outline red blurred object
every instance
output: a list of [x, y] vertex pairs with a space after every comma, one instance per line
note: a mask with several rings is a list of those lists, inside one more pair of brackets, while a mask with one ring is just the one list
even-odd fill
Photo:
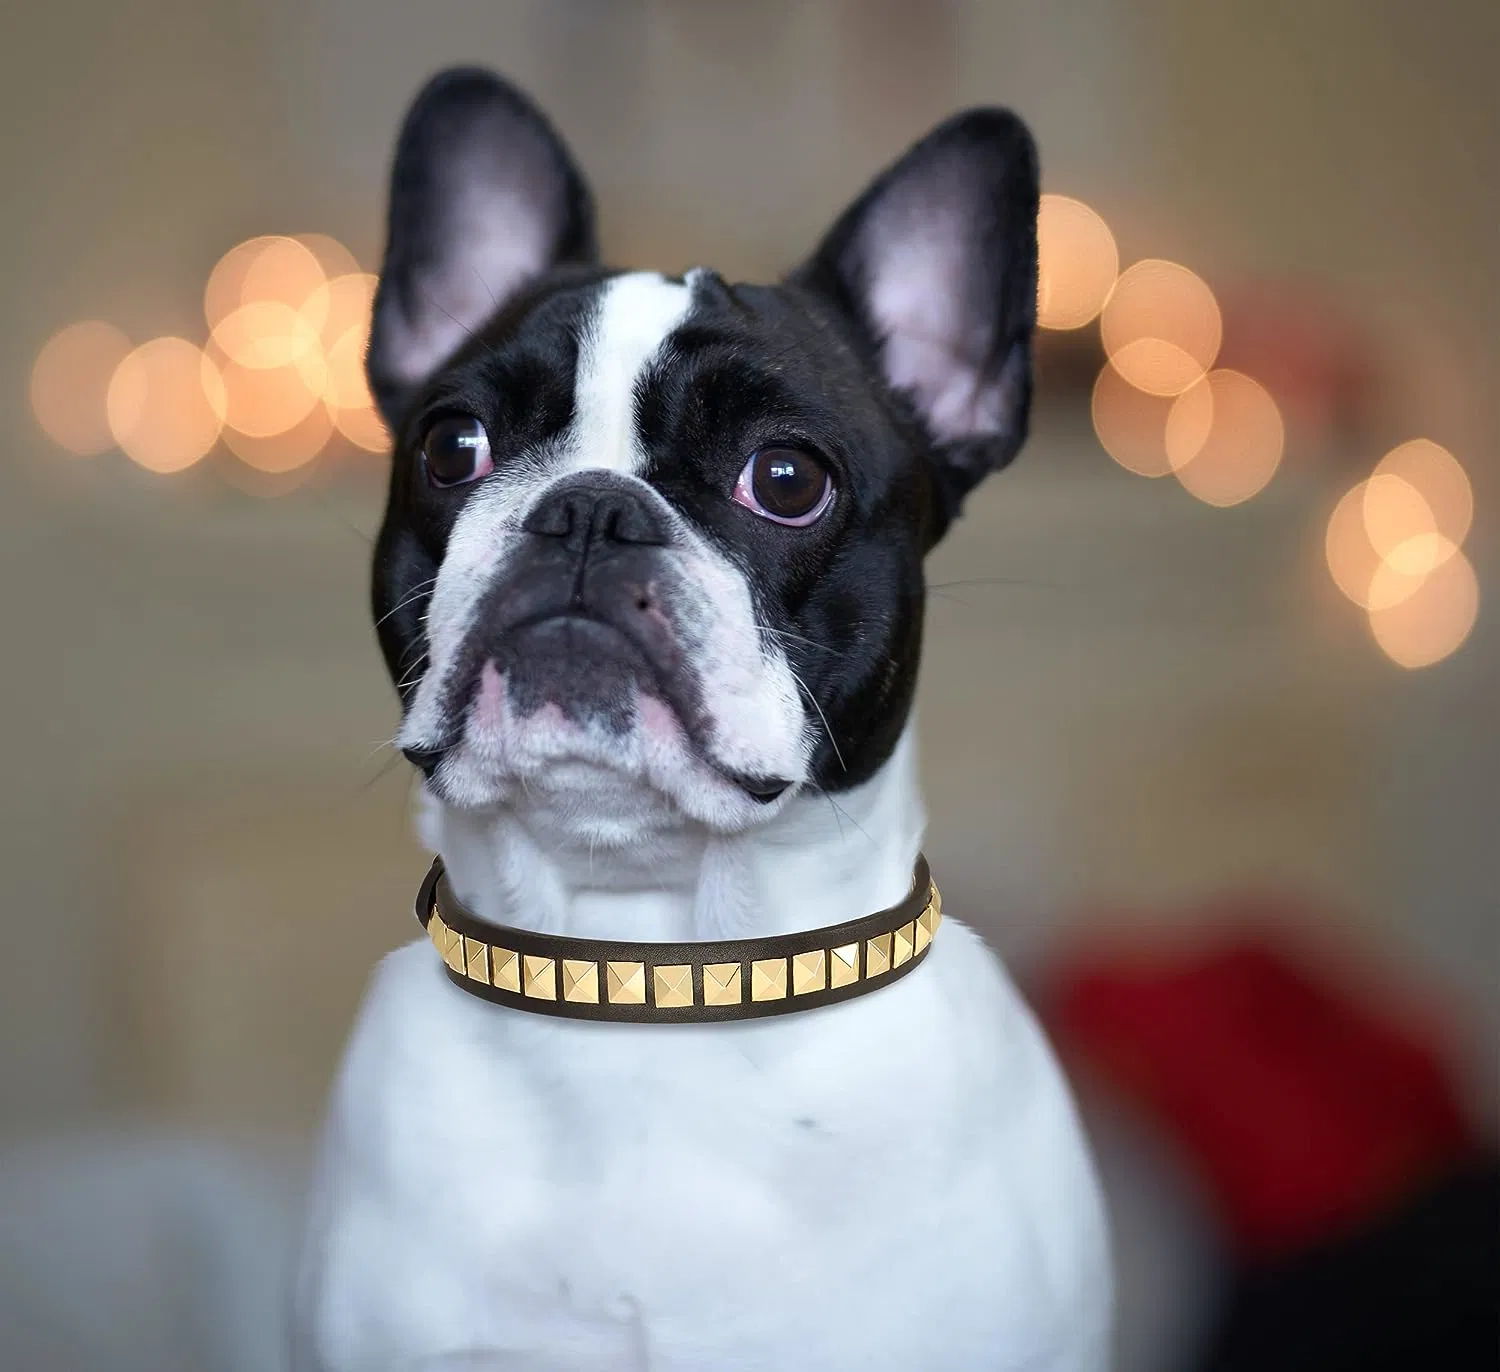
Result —
[[1125, 956], [1102, 953], [1076, 955], [1063, 966], [1042, 1004], [1062, 1047], [1154, 1114], [1205, 1176], [1235, 1241], [1252, 1258], [1272, 1257], [1351, 1229], [1472, 1153], [1478, 1145], [1455, 1091], [1435, 1037], [1403, 1012], [1375, 1006], [1318, 978], [1266, 938], [1250, 936], [1206, 949]]
[[1308, 282], [1260, 281], [1228, 286], [1219, 293], [1225, 335], [1217, 365], [1246, 372], [1267, 387], [1283, 409], [1289, 425], [1299, 436], [1298, 450], [1323, 454], [1358, 442], [1363, 435], [1380, 372], [1368, 333], [1338, 299]]

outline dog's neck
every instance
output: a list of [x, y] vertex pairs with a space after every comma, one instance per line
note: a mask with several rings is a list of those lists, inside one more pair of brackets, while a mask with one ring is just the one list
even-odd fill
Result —
[[476, 811], [451, 808], [424, 795], [421, 829], [424, 840], [442, 856], [455, 890], [477, 916], [494, 923], [577, 937], [655, 941], [739, 938], [811, 929], [860, 917], [898, 902], [908, 892], [925, 822], [910, 724], [891, 757], [869, 782], [831, 798], [815, 789], [797, 795], [773, 818], [752, 830], [726, 835], [636, 802], [643, 818], [629, 842], [604, 841], [578, 812], [573, 792], [550, 793], [534, 785], [511, 806]]

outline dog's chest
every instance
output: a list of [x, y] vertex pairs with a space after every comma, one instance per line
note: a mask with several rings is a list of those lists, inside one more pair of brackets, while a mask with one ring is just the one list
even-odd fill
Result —
[[[994, 1029], [992, 1007], [944, 1004], [941, 965], [837, 1012], [718, 1027], [607, 1026], [497, 1013], [446, 984], [425, 947], [404, 950], [384, 970], [351, 1049], [338, 1096], [324, 1181], [327, 1217], [325, 1310], [360, 1308], [371, 1345], [427, 1357], [447, 1349], [572, 1350], [570, 1366], [663, 1368], [710, 1366], [731, 1347], [796, 1366], [947, 1366], [930, 1343], [935, 1321], [952, 1344], [984, 1347], [1046, 1322], [1069, 1256], [1034, 1229], [1053, 1191], [1037, 1168], [1064, 1177], [1082, 1160], [1070, 1135], [1063, 1155], [1035, 1156], [1057, 1107], [1068, 1109], [1050, 1072], [1041, 1084], [1025, 1062], [1012, 1071], [1010, 1113], [1044, 1114], [1017, 1136], [996, 1099], [996, 1044], [965, 1044], [964, 1026]], [[1010, 1313], [997, 1316], [996, 1283], [1014, 1292]], [[351, 1348], [363, 1339], [354, 1327], [334, 1333]]]

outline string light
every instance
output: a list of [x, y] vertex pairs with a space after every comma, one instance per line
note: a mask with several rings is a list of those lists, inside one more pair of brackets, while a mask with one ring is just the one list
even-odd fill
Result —
[[1119, 277], [1100, 315], [1100, 333], [1106, 354], [1119, 373], [1136, 388], [1154, 395], [1179, 395], [1200, 380], [1215, 362], [1222, 338], [1222, 321], [1217, 301], [1204, 281], [1184, 266], [1159, 259], [1148, 259], [1136, 263]]
[[1404, 443], [1387, 453], [1375, 467], [1374, 478], [1399, 478], [1420, 493], [1430, 512], [1434, 530], [1455, 544], [1461, 545], [1468, 533], [1473, 517], [1473, 499], [1472, 488], [1464, 468], [1450, 452], [1428, 439], [1419, 438]]
[[1081, 201], [1060, 195], [1044, 194], [1040, 200], [1037, 230], [1039, 256], [1038, 273], [1038, 325], [1045, 329], [1066, 330], [1081, 328], [1098, 316], [1116, 282], [1119, 260], [1115, 238], [1103, 218]]
[[1135, 388], [1109, 362], [1101, 368], [1092, 393], [1091, 414], [1095, 431], [1103, 448], [1119, 465], [1136, 474], [1148, 477], [1166, 476], [1174, 470], [1165, 445], [1166, 423], [1173, 406], [1172, 398], [1152, 395]]
[[219, 440], [225, 413], [225, 387], [216, 366], [199, 348], [181, 337], [162, 337], [141, 345], [120, 361], [109, 382], [106, 399], [108, 421], [114, 439], [129, 458], [148, 470], [162, 474], [180, 471], [203, 459]]
[[1466, 473], [1453, 455], [1429, 440], [1417, 439], [1396, 447], [1376, 464], [1370, 476], [1345, 493], [1330, 516], [1324, 545], [1329, 568], [1337, 587], [1365, 611], [1374, 640], [1392, 661], [1408, 669], [1431, 665], [1450, 655], [1466, 640], [1478, 613], [1478, 580], [1460, 545], [1472, 521], [1472, 491]]
[[91, 320], [65, 327], [48, 340], [39, 353], [30, 377], [30, 401], [36, 421], [52, 440], [69, 452], [82, 456], [96, 456], [114, 446], [105, 401], [110, 378], [132, 347], [124, 332], [103, 321]]
[[1172, 470], [1183, 487], [1203, 502], [1222, 507], [1241, 503], [1261, 491], [1274, 475], [1284, 451], [1284, 427], [1278, 407], [1264, 387], [1240, 372], [1224, 369], [1211, 372], [1173, 401], [1165, 426], [1164, 445]]
[[1383, 558], [1371, 543], [1365, 520], [1366, 482], [1360, 482], [1340, 499], [1329, 518], [1325, 539], [1325, 556], [1332, 579], [1341, 592], [1361, 608], [1369, 609], [1371, 584]]
[[[1467, 638], [1477, 617], [1479, 602], [1478, 582], [1471, 564], [1457, 547], [1412, 588], [1385, 604], [1373, 604], [1367, 615], [1374, 640], [1391, 660], [1411, 670], [1432, 665], [1453, 654]], [[1393, 573], [1389, 559], [1377, 573], [1371, 599], [1381, 601], [1380, 578]]]

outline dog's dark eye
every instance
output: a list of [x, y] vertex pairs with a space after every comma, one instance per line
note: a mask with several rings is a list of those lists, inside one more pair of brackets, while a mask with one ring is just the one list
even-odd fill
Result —
[[493, 470], [489, 439], [484, 426], [475, 418], [468, 416], [453, 416], [438, 420], [429, 427], [423, 440], [422, 454], [429, 480], [438, 487], [451, 487], [476, 480]]
[[834, 487], [827, 469], [813, 456], [798, 449], [775, 447], [758, 451], [748, 462], [739, 477], [734, 494], [735, 502], [776, 523], [797, 527], [809, 526], [824, 514], [832, 502]]

